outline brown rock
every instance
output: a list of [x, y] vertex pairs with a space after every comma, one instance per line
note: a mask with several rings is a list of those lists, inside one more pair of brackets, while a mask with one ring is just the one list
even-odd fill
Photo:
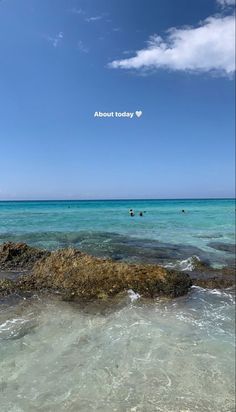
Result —
[[7, 279], [0, 281], [0, 295], [6, 295], [13, 293], [29, 293], [39, 291], [59, 292], [66, 300], [82, 299], [106, 298], [131, 289], [145, 297], [153, 297], [162, 295], [176, 297], [187, 293], [192, 283], [204, 287], [228, 287], [234, 284], [233, 268], [214, 269], [205, 263], [197, 261], [193, 272], [189, 273], [173, 271], [156, 265], [144, 264], [131, 264], [93, 257], [74, 249], [66, 249], [58, 250], [52, 253], [31, 247], [23, 243], [16, 244], [9, 242], [0, 246], [0, 270], [30, 270], [30, 274], [22, 276], [13, 281]]
[[32, 275], [28, 278], [24, 278], [25, 286], [30, 283], [31, 287], [37, 289], [58, 290], [68, 298], [82, 297], [88, 299], [114, 295], [125, 290], [131, 289], [145, 296], [153, 297], [157, 295], [166, 295], [175, 297], [186, 293], [191, 285], [191, 281], [188, 275], [180, 272], [170, 271], [156, 265], [132, 264], [117, 262], [107, 259], [102, 259], [93, 257], [74, 249], [66, 249], [53, 252], [50, 256], [41, 260], [35, 264]]
[[108, 259], [101, 259], [90, 256], [74, 249], [66, 249], [53, 252], [47, 257], [41, 258], [34, 266], [31, 274], [22, 276], [13, 281], [7, 279], [0, 281], [0, 292], [3, 296], [12, 293], [25, 293], [39, 291], [58, 292], [62, 295], [64, 299], [71, 300], [78, 298], [88, 299], [101, 298], [103, 299], [131, 289], [147, 297], [154, 297], [158, 295], [163, 295], [173, 297], [179, 296], [187, 293], [191, 285], [191, 281], [188, 275], [180, 272], [170, 271], [156, 265], [150, 265], [132, 264], [116, 262]]
[[227, 266], [220, 268], [215, 268], [204, 262], [200, 261], [196, 259], [194, 263], [194, 270], [191, 272], [189, 272], [189, 276], [190, 276], [194, 285], [206, 288], [226, 288], [235, 286], [235, 266]]
[[11, 271], [22, 271], [27, 270], [31, 270], [36, 261], [50, 254], [49, 252], [32, 247], [31, 247], [24, 243], [17, 243], [7, 242], [0, 245], [0, 270]]

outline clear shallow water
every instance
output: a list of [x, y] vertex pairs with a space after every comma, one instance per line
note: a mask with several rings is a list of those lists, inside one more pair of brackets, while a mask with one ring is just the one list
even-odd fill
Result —
[[88, 306], [83, 310], [77, 306], [55, 300], [36, 298], [31, 302], [22, 301], [12, 306], [1, 304], [0, 325], [1, 412], [62, 411], [86, 412], [91, 411], [144, 412], [148, 411], [189, 412], [197, 411], [226, 412], [234, 412], [234, 294], [229, 291], [209, 291], [199, 288], [193, 288], [188, 296], [171, 301], [161, 300], [150, 302], [139, 300], [133, 301], [127, 296], [122, 304], [108, 308]]
[[[80, 306], [63, 302], [51, 297], [36, 297], [28, 301], [13, 299], [0, 301], [0, 380], [1, 412], [64, 411], [169, 412], [234, 412], [234, 339], [235, 325], [233, 292], [193, 288], [188, 296], [170, 301], [163, 300], [145, 301], [132, 294], [119, 304], [113, 301], [108, 309], [99, 304], [82, 309]], [[191, 256], [196, 255], [217, 265], [231, 264], [234, 254], [228, 250], [234, 242], [235, 232], [235, 204], [233, 200], [180, 200], [176, 201], [15, 202], [0, 202], [0, 243], [6, 241], [24, 241], [32, 245], [53, 249], [60, 247], [74, 246], [93, 254], [132, 261], [141, 260], [149, 262], [153, 261], [183, 270], [191, 268]], [[143, 218], [137, 215], [132, 219], [128, 214], [129, 208], [146, 211]]]

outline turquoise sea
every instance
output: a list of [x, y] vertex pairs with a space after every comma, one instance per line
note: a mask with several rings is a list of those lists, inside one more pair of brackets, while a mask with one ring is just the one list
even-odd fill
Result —
[[[124, 258], [128, 257], [136, 259], [131, 250], [127, 253], [123, 244], [127, 244], [127, 249], [131, 245], [135, 245], [135, 240], [141, 249], [142, 245], [147, 249], [152, 247], [178, 245], [184, 247], [183, 255], [184, 259], [189, 248], [189, 253], [196, 252], [208, 257], [213, 263], [222, 262], [228, 257], [227, 251], [217, 250], [217, 244], [232, 244], [235, 240], [235, 200], [221, 199], [219, 200], [132, 200], [86, 201], [54, 201], [0, 202], [0, 243], [7, 240], [18, 241], [24, 241], [30, 244], [52, 249], [67, 246], [76, 246], [96, 254], [112, 254], [116, 257]], [[132, 208], [136, 213], [134, 217], [130, 217], [128, 211]], [[138, 215], [138, 211], [144, 211], [143, 218]], [[124, 257], [119, 247], [119, 242], [124, 253]], [[215, 247], [209, 246], [213, 242]]]
[[[235, 411], [235, 295], [232, 289], [221, 290], [193, 287], [187, 296], [171, 300], [158, 299], [151, 301], [142, 299], [133, 291], [129, 291], [125, 300], [108, 305], [93, 303], [84, 306], [63, 302], [55, 297], [34, 295], [29, 301], [16, 296], [12, 299], [2, 299], [0, 307], [0, 391], [2, 412], [60, 411], [87, 412], [93, 411], [140, 412], [231, 412]], [[234, 258], [233, 245], [235, 241], [235, 201], [228, 199], [205, 200], [131, 200], [87, 201], [42, 201], [0, 202], [0, 243], [7, 241], [24, 241], [29, 244], [51, 249], [73, 246], [98, 256], [108, 256], [118, 260], [153, 262], [191, 272], [193, 255], [215, 267], [232, 266]], [[134, 209], [135, 217], [129, 216], [129, 209]]]

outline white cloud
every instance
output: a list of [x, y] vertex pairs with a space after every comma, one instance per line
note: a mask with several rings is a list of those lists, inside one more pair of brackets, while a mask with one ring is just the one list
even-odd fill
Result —
[[110, 68], [134, 69], [141, 70], [156, 69], [163, 68], [173, 70], [204, 72], [217, 72], [223, 75], [231, 75], [235, 70], [235, 18], [233, 15], [224, 17], [210, 17], [205, 20], [197, 27], [172, 28], [167, 31], [166, 40], [157, 35], [152, 36], [149, 40], [146, 48], [137, 51], [135, 56], [126, 59], [116, 60], [109, 64]]
[[235, 0], [217, 0], [217, 3], [224, 7], [228, 6], [232, 6], [234, 5], [235, 7]]
[[59, 43], [63, 39], [64, 35], [63, 32], [59, 32], [55, 37], [47, 37], [48, 41], [54, 46], [52, 47], [57, 47]]
[[88, 22], [93, 22], [103, 19], [104, 16], [100, 15], [101, 16], [94, 16], [85, 18], [85, 21]]

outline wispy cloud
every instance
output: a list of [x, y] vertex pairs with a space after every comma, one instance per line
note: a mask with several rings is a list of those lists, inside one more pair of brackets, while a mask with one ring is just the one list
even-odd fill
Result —
[[217, 3], [221, 5], [223, 7], [231, 6], [235, 6], [236, 2], [236, 0], [217, 0]]
[[88, 15], [88, 14], [84, 9], [78, 8], [75, 7], [75, 8], [70, 9], [69, 11], [74, 14], [80, 15], [83, 19], [84, 21], [88, 23], [92, 23], [103, 19], [106, 17], [107, 17], [108, 13], [104, 13], [97, 15], [92, 16]]
[[112, 61], [109, 65], [110, 68], [145, 70], [150, 70], [162, 68], [172, 70], [202, 72], [217, 72], [222, 75], [231, 75], [235, 70], [235, 17], [233, 15], [224, 17], [220, 16], [213, 16], [200, 23], [198, 27], [171, 28], [167, 31], [165, 40], [159, 35], [154, 35], [149, 38], [146, 48], [136, 51], [135, 57]]
[[85, 11], [83, 9], [74, 7], [75, 8], [70, 9], [69, 11], [74, 14], [80, 15], [84, 15], [85, 13]]
[[54, 47], [56, 48], [62, 40], [64, 36], [63, 32], [59, 32], [56, 36], [52, 37], [48, 36], [47, 39], [53, 46]]
[[95, 22], [104, 18], [104, 17], [103, 15], [99, 15], [97, 16], [87, 17], [86, 16], [85, 21], [89, 23], [94, 22]]
[[77, 49], [81, 52], [86, 53], [90, 52], [89, 51], [88, 47], [84, 45], [84, 44], [80, 39], [77, 44]]

